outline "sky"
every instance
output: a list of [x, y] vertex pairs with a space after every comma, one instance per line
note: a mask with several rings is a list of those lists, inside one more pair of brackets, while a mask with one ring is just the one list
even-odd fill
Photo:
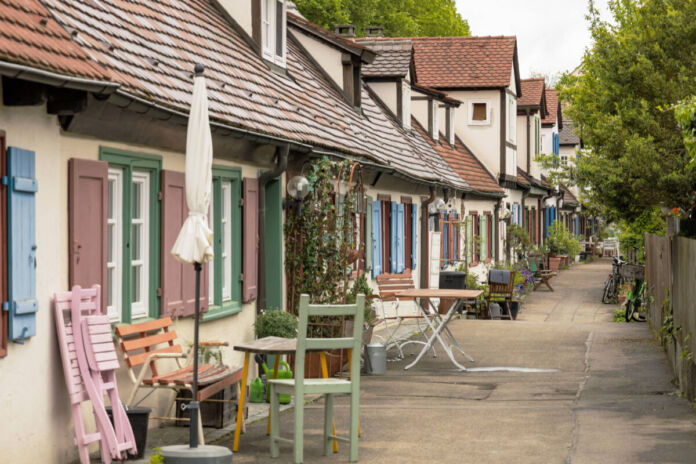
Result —
[[[520, 72], [522, 78], [529, 77], [532, 72], [550, 75], [573, 70], [580, 64], [584, 51], [592, 43], [586, 18], [589, 0], [455, 0], [458, 11], [469, 23], [472, 35], [517, 35]], [[603, 18], [608, 19], [607, 0], [595, 0], [595, 4], [601, 13]]]

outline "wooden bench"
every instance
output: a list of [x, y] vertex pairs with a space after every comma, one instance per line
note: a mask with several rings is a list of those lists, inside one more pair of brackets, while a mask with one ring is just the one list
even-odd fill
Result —
[[533, 272], [535, 284], [533, 290], [536, 291], [543, 283], [550, 291], [554, 291], [549, 282], [551, 278], [557, 275], [559, 260], [551, 260], [551, 263], [555, 269], [547, 269], [544, 264], [544, 260], [542, 256], [534, 255], [530, 255], [528, 261], [530, 271]]
[[[115, 327], [115, 332], [125, 360], [130, 378], [134, 385], [126, 403], [130, 407], [137, 405], [156, 389], [161, 388], [171, 389], [177, 392], [185, 389], [192, 390], [193, 382], [192, 349], [186, 355], [180, 344], [175, 343], [178, 334], [172, 328], [172, 318], [166, 317], [157, 320]], [[225, 365], [198, 364], [198, 389], [197, 402], [205, 401], [228, 386], [240, 382], [242, 377], [242, 369], [232, 370]], [[183, 420], [168, 416], [177, 396], [172, 395], [163, 417], [152, 417], [161, 420]], [[175, 359], [178, 368], [164, 372], [161, 360], [165, 359]], [[133, 403], [140, 388], [154, 389], [137, 402]], [[201, 342], [199, 346], [227, 346], [228, 342]], [[203, 443], [202, 423], [199, 417], [199, 431], [201, 443]], [[135, 370], [136, 366], [142, 366], [137, 376]]]

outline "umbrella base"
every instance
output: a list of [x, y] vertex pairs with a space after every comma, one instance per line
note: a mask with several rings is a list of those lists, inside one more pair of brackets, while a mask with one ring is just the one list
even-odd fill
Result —
[[164, 460], [165, 464], [189, 464], [193, 463], [200, 464], [232, 464], [232, 453], [230, 449], [221, 446], [203, 445], [196, 448], [191, 448], [187, 445], [174, 445], [161, 447], [160, 452]]

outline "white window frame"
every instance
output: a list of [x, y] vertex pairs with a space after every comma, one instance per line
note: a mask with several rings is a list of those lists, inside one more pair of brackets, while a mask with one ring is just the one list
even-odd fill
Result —
[[282, 3], [283, 12], [281, 16], [284, 20], [286, 18], [287, 6], [285, 0], [261, 0], [261, 21], [262, 53], [264, 58], [279, 66], [286, 67], [287, 31], [287, 21], [282, 21], [282, 43], [281, 50], [276, 50], [277, 35], [277, 9], [278, 3]]
[[111, 322], [122, 322], [122, 304], [123, 242], [122, 238], [123, 222], [123, 169], [119, 168], [108, 168], [108, 182], [113, 185], [110, 196], [108, 200], [111, 204], [109, 205], [112, 216], [107, 218], [107, 227], [112, 228], [111, 243], [106, 244], [110, 249], [112, 261], [107, 261], [107, 270], [111, 270], [111, 278], [107, 283], [107, 291], [111, 291], [111, 305], [107, 300], [107, 314]]
[[560, 165], [563, 166], [567, 166], [569, 161], [570, 156], [567, 154], [559, 154], [560, 160]]
[[402, 127], [407, 130], [409, 130], [412, 128], [411, 121], [411, 83], [404, 79], [402, 82]]
[[517, 117], [516, 112], [516, 98], [510, 95], [507, 95], [508, 102], [507, 107], [507, 141], [514, 144], [516, 141], [516, 121]]
[[[131, 274], [135, 267], [140, 267], [140, 276], [138, 284], [140, 285], [139, 300], [131, 302], [131, 320], [148, 317], [149, 313], [148, 309], [149, 303], [149, 270], [150, 261], [149, 257], [150, 237], [150, 171], [133, 170], [132, 175], [132, 183], [131, 188], [136, 184], [140, 184], [141, 193], [139, 206], [141, 213], [141, 218], [131, 218], [131, 233], [132, 235], [133, 225], [140, 225], [140, 232], [141, 236], [138, 242], [141, 247], [139, 254], [140, 259], [132, 259], [133, 252], [131, 248]], [[131, 236], [131, 247], [135, 246], [135, 240]], [[132, 197], [132, 208], [134, 208], [136, 199]], [[135, 294], [136, 289], [131, 287], [131, 295]]]
[[[491, 105], [489, 100], [474, 99], [468, 101], [468, 125], [491, 125]], [[474, 106], [476, 104], [486, 104], [486, 120], [473, 120]]]
[[433, 121], [432, 120], [433, 128], [433, 132], [432, 136], [434, 141], [439, 141], [439, 101], [434, 99], [429, 103], [432, 105]]
[[231, 271], [232, 267], [231, 263], [232, 255], [232, 211], [231, 198], [232, 180], [222, 180], [221, 185], [221, 193], [222, 203], [221, 208], [222, 252], [221, 260], [222, 258], [223, 280], [222, 297], [223, 303], [232, 300], [232, 278]]
[[455, 128], [455, 113], [456, 107], [453, 106], [449, 108], [450, 115], [448, 123], [449, 125], [448, 129], [448, 133], [450, 134], [449, 140], [448, 141], [450, 145], [454, 146], [456, 141]]

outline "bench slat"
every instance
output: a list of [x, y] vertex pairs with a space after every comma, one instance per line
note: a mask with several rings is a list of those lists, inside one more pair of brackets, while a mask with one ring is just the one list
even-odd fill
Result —
[[127, 357], [126, 361], [129, 367], [137, 366], [145, 362], [150, 355], [154, 353], [158, 354], [171, 353], [182, 353], [182, 349], [179, 345], [170, 346], [149, 352], [145, 352], [135, 355]]
[[121, 337], [144, 332], [148, 332], [168, 327], [172, 325], [172, 320], [170, 317], [167, 317], [141, 323], [119, 326], [115, 330], [116, 334]]
[[164, 332], [149, 336], [128, 340], [124, 340], [121, 344], [123, 350], [127, 352], [137, 349], [148, 347], [152, 347], [162, 343], [164, 343], [175, 340], [177, 335], [175, 331], [170, 331], [168, 332]]

